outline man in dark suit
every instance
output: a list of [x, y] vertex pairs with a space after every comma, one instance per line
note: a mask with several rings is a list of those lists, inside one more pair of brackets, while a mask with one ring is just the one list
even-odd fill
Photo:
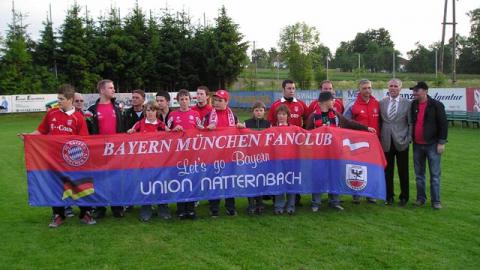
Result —
[[409, 146], [411, 139], [411, 127], [410, 108], [411, 102], [399, 95], [403, 83], [397, 79], [391, 79], [388, 84], [388, 90], [389, 96], [380, 101], [381, 129], [381, 135], [380, 137], [382, 146], [387, 162], [387, 166], [385, 169], [386, 193], [386, 198], [385, 205], [392, 205], [394, 201], [394, 185], [393, 180], [394, 176], [395, 158], [396, 160], [401, 192], [399, 198], [400, 199], [399, 206], [405, 206], [409, 199]]

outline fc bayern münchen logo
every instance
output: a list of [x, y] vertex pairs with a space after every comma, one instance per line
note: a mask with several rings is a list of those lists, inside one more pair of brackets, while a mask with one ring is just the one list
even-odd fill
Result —
[[72, 140], [65, 143], [62, 150], [62, 154], [63, 158], [69, 165], [77, 167], [82, 165], [88, 160], [89, 156], [89, 150], [87, 146], [84, 142], [77, 140]]
[[358, 191], [362, 190], [366, 187], [367, 183], [367, 167], [365, 166], [350, 164], [346, 164], [346, 183], [348, 187], [356, 191]]

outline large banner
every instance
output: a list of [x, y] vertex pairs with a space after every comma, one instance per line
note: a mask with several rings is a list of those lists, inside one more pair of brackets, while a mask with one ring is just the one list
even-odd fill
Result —
[[[467, 111], [467, 96], [465, 88], [430, 88], [428, 91], [428, 95], [437, 100], [443, 103], [446, 111]], [[358, 94], [358, 90], [346, 90], [344, 94], [344, 104], [346, 105], [350, 104], [354, 102]], [[378, 101], [388, 96], [388, 89], [372, 89], [372, 94]], [[408, 88], [401, 89], [400, 95], [405, 98], [409, 100], [413, 100], [414, 99], [412, 91]]]
[[48, 106], [49, 107], [55, 106], [57, 99], [57, 94], [33, 94], [31, 95], [15, 95], [11, 96], [11, 112], [35, 112], [46, 111]]
[[384, 155], [377, 137], [372, 133], [325, 127], [309, 131], [293, 126], [256, 131], [246, 129], [226, 128], [213, 131], [189, 130], [185, 132], [165, 132], [138, 134], [120, 134], [112, 136], [57, 136], [31, 135], [25, 136], [25, 154], [28, 180], [29, 202], [31, 206], [98, 205], [140, 205], [235, 197], [244, 197], [270, 194], [326, 192], [341, 194], [357, 194], [381, 199], [385, 199]]

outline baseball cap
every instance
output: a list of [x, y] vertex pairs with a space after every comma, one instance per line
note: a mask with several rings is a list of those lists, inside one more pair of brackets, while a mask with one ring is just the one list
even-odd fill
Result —
[[323, 101], [333, 100], [333, 96], [331, 92], [327, 91], [323, 91], [321, 92], [320, 92], [318, 100], [320, 101], [318, 102], [325, 102]]
[[428, 90], [428, 86], [425, 82], [421, 81], [418, 81], [416, 85], [410, 88], [410, 90], [416, 90], [421, 89]]
[[226, 100], [227, 102], [229, 99], [229, 95], [227, 91], [225, 90], [219, 90], [212, 96], [216, 96], [218, 97]]

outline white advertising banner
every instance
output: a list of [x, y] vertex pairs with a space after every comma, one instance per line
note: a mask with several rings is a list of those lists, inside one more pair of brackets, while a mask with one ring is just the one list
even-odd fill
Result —
[[33, 112], [46, 111], [47, 107], [55, 107], [57, 102], [57, 94], [33, 94], [31, 95], [11, 95], [11, 104], [12, 108], [11, 112]]
[[[437, 100], [443, 103], [446, 111], [467, 111], [466, 88], [430, 88], [428, 91], [428, 95]], [[343, 90], [343, 96], [344, 104], [347, 105], [354, 101], [355, 101], [358, 91], [359, 90]], [[372, 94], [378, 101], [388, 96], [388, 89], [377, 89], [372, 90]], [[412, 92], [413, 91], [408, 88], [401, 90], [400, 95], [409, 100], [413, 100], [414, 98]]]
[[7, 113], [12, 111], [12, 96], [0, 96], [0, 113]]

